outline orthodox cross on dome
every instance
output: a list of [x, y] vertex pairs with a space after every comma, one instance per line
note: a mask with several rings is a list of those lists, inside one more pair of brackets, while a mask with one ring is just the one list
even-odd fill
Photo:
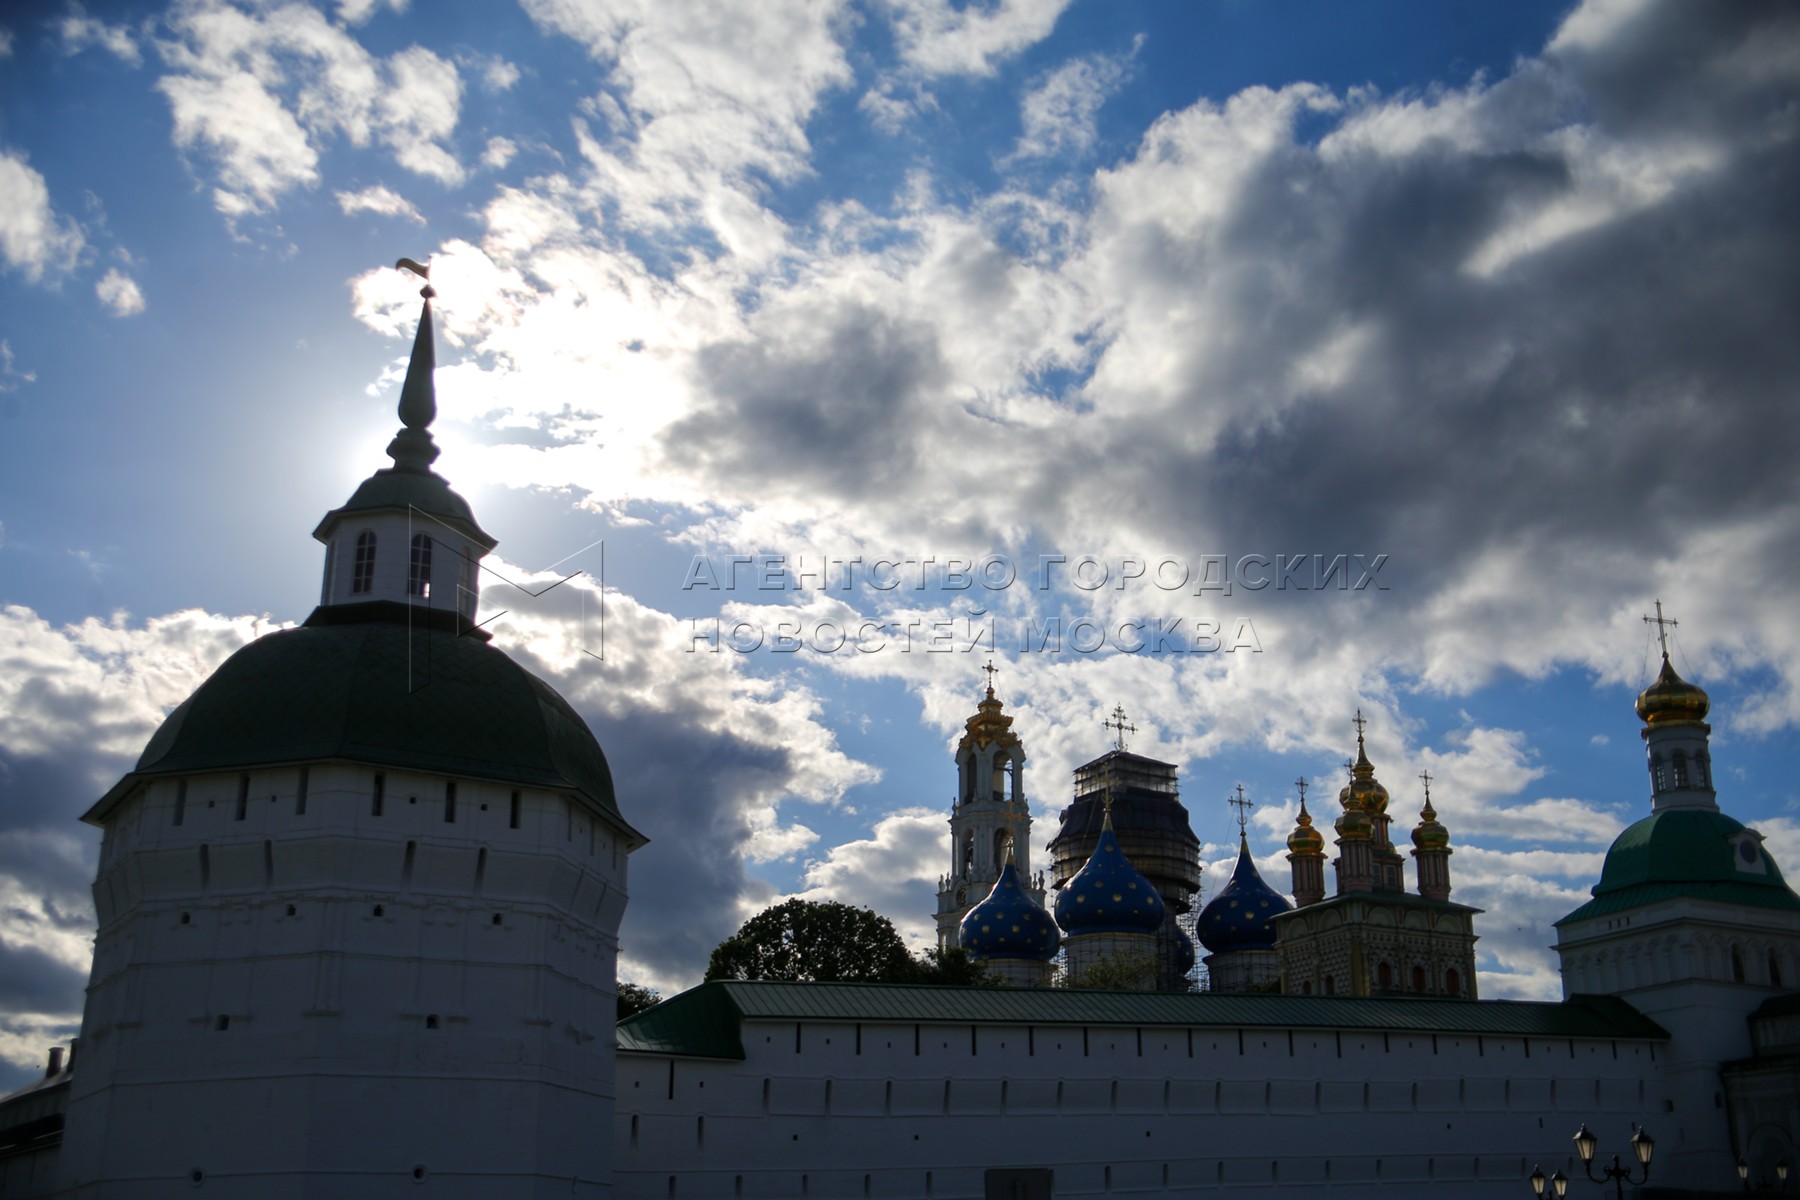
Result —
[[1668, 629], [1678, 625], [1678, 620], [1664, 617], [1661, 602], [1659, 598], [1655, 601], [1656, 617], [1646, 615], [1641, 619], [1647, 624], [1655, 624], [1658, 628], [1657, 633], [1664, 659], [1668, 659]]
[[1136, 732], [1136, 726], [1126, 723], [1126, 714], [1121, 705], [1116, 704], [1111, 720], [1103, 722], [1103, 726], [1115, 730], [1116, 749], [1124, 752], [1127, 748], [1126, 734]]
[[1353, 721], [1358, 731], [1358, 736], [1359, 746], [1363, 743], [1364, 731], [1367, 723], [1365, 719], [1362, 715], [1359, 707], [1356, 711]]
[[1237, 820], [1240, 832], [1240, 839], [1244, 840], [1249, 811], [1255, 807], [1255, 802], [1248, 799], [1244, 796], [1244, 787], [1238, 783], [1235, 790], [1235, 796], [1227, 796], [1227, 803], [1237, 809]]
[[1347, 774], [1354, 775], [1354, 768], [1355, 764], [1353, 760], [1347, 758], [1343, 763], [1343, 766]]
[[1432, 777], [1427, 769], [1419, 774], [1424, 786], [1424, 797], [1426, 805], [1430, 806], [1430, 785], [1432, 781]]
[[1298, 792], [1302, 807], [1304, 808], [1306, 792], [1308, 785], [1306, 780], [1303, 776], [1296, 779], [1295, 784]]
[[994, 695], [993, 677], [997, 674], [997, 669], [990, 658], [987, 663], [980, 669], [988, 675], [988, 681], [986, 689], [987, 696], [991, 699]]

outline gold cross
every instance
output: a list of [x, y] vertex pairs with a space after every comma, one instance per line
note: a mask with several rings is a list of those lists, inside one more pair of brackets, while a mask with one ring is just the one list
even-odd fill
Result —
[[1424, 785], [1424, 795], [1427, 806], [1430, 802], [1430, 793], [1429, 789], [1432, 778], [1428, 770], [1421, 772], [1420, 777]]
[[1306, 791], [1308, 786], [1307, 782], [1304, 777], [1299, 777], [1295, 782], [1295, 786], [1297, 787], [1302, 805], [1304, 808]]
[[989, 696], [994, 695], [993, 682], [993, 677], [997, 673], [997, 669], [993, 664], [990, 658], [985, 666], [981, 668], [988, 676], [987, 691]]
[[1116, 704], [1113, 712], [1112, 719], [1102, 723], [1105, 727], [1116, 730], [1116, 748], [1121, 751], [1126, 750], [1126, 733], [1131, 732], [1136, 732], [1136, 727], [1126, 723], [1126, 714], [1121, 705]]
[[1664, 617], [1661, 603], [1659, 598], [1655, 603], [1656, 617], [1645, 616], [1641, 619], [1646, 623], [1658, 625], [1658, 635], [1663, 656], [1666, 660], [1668, 656], [1668, 648], [1667, 629], [1678, 625], [1678, 620]]
[[1238, 810], [1237, 817], [1241, 838], [1244, 834], [1249, 810], [1255, 808], [1255, 802], [1245, 799], [1243, 785], [1237, 784], [1235, 797], [1228, 797], [1226, 802]]

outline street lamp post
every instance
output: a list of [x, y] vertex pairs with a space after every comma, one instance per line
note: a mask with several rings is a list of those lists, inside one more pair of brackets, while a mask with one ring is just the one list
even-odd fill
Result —
[[[1640, 1127], [1635, 1126], [1630, 1144], [1638, 1165], [1642, 1168], [1642, 1178], [1633, 1179], [1633, 1168], [1622, 1165], [1619, 1155], [1613, 1155], [1610, 1165], [1602, 1168], [1602, 1173], [1596, 1177], [1593, 1166], [1599, 1140], [1583, 1123], [1573, 1137], [1578, 1155], [1590, 1180], [1601, 1185], [1611, 1181], [1615, 1186], [1617, 1200], [1624, 1200], [1623, 1186], [1628, 1181], [1638, 1186], [1647, 1181], [1654, 1148], [1654, 1140]], [[1530, 1177], [1534, 1190], [1539, 1196], [1543, 1196], [1543, 1177], [1540, 1169]], [[1561, 1197], [1566, 1190], [1566, 1181], [1555, 1193]], [[1744, 1167], [1740, 1167], [1740, 1174], [1748, 1170]]]

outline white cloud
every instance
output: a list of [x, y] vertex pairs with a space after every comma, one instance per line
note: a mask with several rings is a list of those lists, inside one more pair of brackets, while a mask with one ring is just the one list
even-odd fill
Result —
[[[455, 65], [420, 46], [411, 46], [384, 60], [368, 53], [351, 35], [311, 8], [293, 3], [245, 13], [219, 0], [197, 0], [171, 18], [176, 39], [158, 45], [171, 71], [157, 83], [172, 105], [175, 144], [184, 150], [205, 149], [216, 164], [220, 186], [215, 191], [215, 206], [230, 219], [270, 211], [284, 191], [318, 182], [320, 153], [333, 135], [342, 135], [354, 148], [382, 143], [400, 166], [448, 185], [460, 183], [465, 174], [448, 143], [459, 120], [462, 85]], [[369, 9], [354, 8], [346, 16], [367, 17]]]
[[482, 156], [482, 162], [487, 166], [497, 170], [504, 169], [514, 157], [517, 151], [516, 143], [506, 137], [496, 136], [489, 139]]
[[0, 256], [8, 269], [19, 272], [29, 283], [59, 276], [71, 271], [86, 243], [81, 225], [54, 209], [44, 177], [30, 166], [22, 154], [0, 149]]
[[987, 75], [997, 66], [1047, 37], [1070, 0], [1003, 0], [991, 5], [953, 5], [950, 0], [887, 0], [902, 56], [909, 65], [929, 75]]
[[1096, 120], [1099, 109], [1125, 78], [1130, 55], [1094, 56], [1072, 60], [1053, 70], [1023, 96], [1021, 103], [1022, 132], [1008, 160], [1086, 155], [1092, 149], [1096, 136]]
[[339, 19], [349, 26], [356, 26], [365, 23], [384, 5], [392, 12], [397, 14], [405, 12], [408, 6], [408, 0], [338, 0], [337, 9]]
[[107, 306], [115, 317], [128, 317], [142, 312], [145, 307], [145, 300], [139, 285], [128, 275], [116, 268], [110, 268], [96, 284], [96, 293], [101, 302]]
[[891, 920], [915, 953], [936, 945], [935, 912], [937, 879], [947, 865], [948, 847], [944, 812], [914, 807], [893, 811], [876, 821], [869, 837], [832, 846], [823, 859], [807, 863], [802, 899], [834, 901], [872, 909]]
[[0, 393], [4, 393], [17, 391], [21, 383], [35, 383], [38, 375], [33, 371], [21, 371], [17, 369], [15, 357], [9, 339], [0, 338]]
[[409, 200], [383, 185], [374, 185], [356, 192], [340, 191], [335, 193], [336, 200], [345, 215], [354, 215], [365, 212], [385, 216], [399, 216], [424, 224], [424, 218]]
[[123, 25], [110, 25], [88, 15], [81, 3], [72, 3], [58, 25], [58, 31], [62, 39], [65, 53], [73, 55], [91, 46], [100, 46], [132, 67], [142, 63], [142, 55], [129, 29]]

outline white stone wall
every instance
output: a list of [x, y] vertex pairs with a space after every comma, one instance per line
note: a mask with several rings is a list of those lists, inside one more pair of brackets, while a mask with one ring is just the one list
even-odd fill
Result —
[[1288, 1194], [1301, 1187], [1327, 1187], [1333, 1196], [1519, 1197], [1533, 1164], [1578, 1172], [1569, 1138], [1582, 1121], [1602, 1135], [1603, 1148], [1623, 1151], [1633, 1120], [1656, 1126], [1665, 1101], [1657, 1081], [1664, 1045], [1653, 1042], [1199, 1027], [1068, 1027], [748, 1021], [743, 1062], [621, 1053], [615, 1134], [616, 1190], [619, 1197], [981, 1197], [988, 1168], [1052, 1167], [1057, 1198], [1128, 1192], [1169, 1195]]
[[606, 1194], [607, 1155], [583, 1131], [610, 1123], [616, 934], [625, 903], [627, 845], [603, 815], [565, 794], [457, 778], [454, 820], [447, 820], [446, 777], [385, 770], [381, 814], [374, 813], [374, 768], [342, 762], [310, 764], [301, 812], [299, 766], [154, 780], [118, 808], [109, 822], [94, 890], [100, 925], [61, 1165], [71, 1195], [133, 1198], [190, 1193], [197, 1170], [204, 1186], [243, 1196], [319, 1195], [326, 1178], [335, 1197], [381, 1196], [428, 1179], [435, 1194], [472, 1197]]
[[1561, 927], [1557, 932], [1565, 994], [1588, 992], [1617, 994], [1672, 1033], [1672, 1041], [1663, 1072], [1670, 1108], [1661, 1119], [1675, 1137], [1657, 1144], [1666, 1177], [1675, 1184], [1702, 1188], [1731, 1167], [1745, 1147], [1734, 1140], [1720, 1072], [1722, 1064], [1750, 1057], [1753, 1049], [1747, 1017], [1766, 1000], [1800, 987], [1800, 913], [1719, 905], [1689, 898], [1672, 898], [1661, 903]]

